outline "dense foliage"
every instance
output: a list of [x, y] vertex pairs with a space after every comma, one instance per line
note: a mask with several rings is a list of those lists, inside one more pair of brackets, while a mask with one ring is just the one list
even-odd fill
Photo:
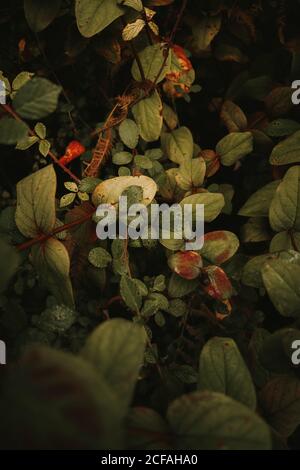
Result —
[[[0, 337], [7, 345], [7, 366], [1, 366], [0, 397], [1, 448], [155, 449], [283, 449], [299, 447], [300, 401], [299, 365], [292, 362], [293, 342], [300, 339], [300, 107], [292, 102], [292, 82], [300, 78], [299, 28], [300, 2], [279, 0], [59, 0], [12, 0], [1, 5], [0, 78], [4, 84], [0, 96], [1, 190], [0, 237]], [[116, 205], [121, 194], [127, 196], [131, 204], [143, 201], [149, 209], [153, 203], [205, 204], [205, 241], [202, 250], [185, 251], [185, 240], [176, 238], [99, 240], [96, 235], [96, 206], [101, 202]]]

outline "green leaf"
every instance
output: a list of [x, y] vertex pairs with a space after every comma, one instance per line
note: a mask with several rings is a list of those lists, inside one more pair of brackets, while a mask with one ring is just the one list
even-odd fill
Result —
[[270, 159], [270, 163], [273, 165], [288, 165], [286, 164], [296, 163], [300, 162], [300, 131], [297, 131], [292, 135], [281, 142], [275, 146], [271, 154]]
[[35, 132], [40, 139], [45, 139], [46, 135], [46, 127], [43, 123], [39, 122], [35, 125], [34, 130]]
[[115, 20], [123, 14], [124, 10], [118, 5], [117, 0], [76, 0], [75, 9], [76, 20], [79, 31], [85, 37], [91, 37], [103, 30]]
[[126, 275], [122, 275], [120, 283], [120, 293], [122, 297], [128, 308], [134, 312], [138, 312], [142, 305], [142, 297], [140, 292], [137, 288], [136, 284], [133, 279]]
[[160, 136], [162, 128], [163, 123], [162, 108], [162, 104], [161, 99], [156, 89], [151, 95], [138, 101], [132, 108], [132, 112], [135, 120], [137, 124], [139, 133], [142, 138], [147, 142], [152, 142], [158, 140]]
[[262, 347], [265, 341], [271, 335], [266, 329], [260, 328], [256, 328], [253, 334], [249, 343], [249, 348], [251, 364], [251, 370], [253, 379], [256, 385], [260, 388], [270, 379], [270, 372], [264, 368], [260, 361], [260, 358], [259, 358]]
[[204, 218], [205, 222], [211, 222], [216, 219], [221, 212], [225, 204], [224, 196], [222, 194], [207, 192], [203, 192], [196, 194], [192, 195], [185, 198], [180, 202], [180, 205], [183, 206], [186, 204], [193, 204], [193, 217], [194, 219], [196, 214], [195, 211], [195, 204], [204, 204]]
[[272, 379], [265, 385], [260, 394], [260, 404], [262, 407], [270, 425], [280, 434], [285, 437], [289, 437], [296, 429], [300, 423], [300, 379], [291, 377], [281, 376]]
[[177, 164], [181, 164], [188, 160], [192, 159], [193, 155], [194, 148], [194, 144], [192, 135], [189, 129], [185, 127], [181, 127], [176, 130], [169, 133], [164, 133], [161, 137], [161, 141], [162, 147], [164, 152], [170, 160]]
[[26, 150], [39, 141], [39, 138], [36, 136], [30, 136], [28, 135], [23, 139], [17, 142], [16, 149], [22, 150]]
[[85, 192], [80, 191], [79, 190], [77, 194], [79, 199], [84, 202], [89, 201], [89, 194]]
[[203, 184], [206, 172], [206, 164], [203, 158], [199, 157], [200, 158], [195, 158], [190, 160], [186, 160], [181, 164], [178, 172], [175, 177], [177, 183], [180, 188], [187, 191], [193, 188], [199, 187]]
[[267, 260], [272, 259], [273, 255], [265, 254], [263, 255], [257, 256], [249, 260], [245, 265], [243, 269], [242, 276], [242, 283], [250, 287], [259, 288], [263, 287], [263, 281], [261, 273], [263, 265]]
[[205, 391], [207, 392], [196, 392], [184, 395], [174, 401], [169, 407], [167, 414], [167, 418], [174, 436], [176, 449], [213, 450], [219, 450], [223, 449], [232, 450], [267, 450], [271, 449], [271, 441], [269, 428], [263, 420], [250, 409], [235, 400], [220, 393]]
[[259, 359], [263, 367], [269, 371], [275, 374], [293, 374], [292, 367], [293, 365], [291, 361], [292, 353], [293, 351], [291, 347], [288, 356], [285, 351], [284, 341], [290, 341], [289, 345], [291, 346], [293, 342], [293, 339], [298, 339], [299, 337], [300, 331], [295, 329], [289, 328], [285, 328], [280, 330], [279, 330], [274, 333], [267, 336], [264, 341], [260, 349], [259, 354]]
[[167, 424], [163, 418], [155, 411], [149, 408], [143, 407], [135, 407], [130, 410], [126, 421], [128, 434], [129, 448], [139, 450], [152, 450], [171, 449], [171, 438]]
[[13, 99], [13, 107], [20, 116], [27, 119], [37, 120], [49, 115], [56, 110], [59, 95], [61, 91], [61, 87], [44, 78], [38, 77], [34, 77], [25, 84], [16, 94]]
[[141, 155], [137, 155], [134, 159], [134, 161], [135, 165], [143, 169], [150, 169], [153, 167], [153, 163], [148, 157]]
[[287, 251], [295, 249], [295, 246], [300, 248], [300, 233], [298, 232], [291, 232], [285, 231], [279, 233], [275, 235], [271, 241], [269, 249], [270, 253], [274, 253], [282, 251]]
[[123, 152], [118, 152], [114, 154], [112, 158], [112, 162], [117, 165], [126, 165], [132, 161], [133, 157], [134, 156], [130, 153], [125, 151], [121, 151]]
[[16, 120], [10, 117], [4, 116], [0, 121], [0, 144], [12, 145], [16, 144], [20, 141], [24, 140], [26, 137], [28, 132], [28, 128], [26, 124], [22, 122]]
[[9, 282], [16, 272], [21, 262], [20, 255], [14, 246], [11, 245], [4, 240], [0, 238], [0, 257], [1, 261], [0, 280], [0, 293], [4, 292]]
[[39, 151], [45, 158], [48, 155], [51, 145], [49, 141], [47, 140], [41, 140], [39, 144]]
[[180, 299], [173, 299], [169, 301], [168, 313], [175, 317], [181, 317], [187, 314], [188, 310], [187, 304], [182, 300]]
[[216, 149], [217, 154], [221, 156], [221, 163], [226, 166], [230, 166], [236, 163], [240, 159], [245, 156], [249, 154], [253, 151], [253, 138], [251, 132], [232, 132], [226, 136], [217, 144]]
[[40, 0], [24, 0], [24, 9], [25, 17], [29, 26], [31, 30], [37, 33], [45, 29], [55, 18], [58, 14], [60, 9], [61, 4], [61, 0], [51, 0], [51, 2], [45, 2], [41, 5]]
[[74, 202], [76, 195], [75, 193], [68, 193], [61, 197], [59, 204], [60, 208], [64, 208], [68, 206]]
[[86, 192], [89, 194], [93, 192], [97, 186], [101, 181], [100, 179], [93, 177], [85, 177], [87, 178], [83, 178], [80, 183], [79, 186], [80, 191], [85, 192]]
[[266, 241], [270, 240], [271, 236], [268, 220], [264, 217], [251, 217], [246, 224], [244, 224], [241, 230], [241, 240], [245, 243], [252, 243]]
[[300, 231], [300, 167], [294, 166], [288, 170], [278, 187], [270, 207], [269, 216], [271, 226], [274, 231], [279, 232], [292, 229], [296, 231]]
[[136, 124], [133, 120], [129, 119], [125, 119], [120, 125], [119, 128], [119, 134], [122, 141], [128, 148], [133, 149], [137, 146], [139, 138], [139, 133], [138, 128]]
[[156, 291], [161, 292], [165, 290], [166, 286], [166, 280], [164, 275], [160, 274], [155, 278], [153, 286], [153, 290]]
[[29, 81], [34, 75], [35, 74], [26, 71], [22, 71], [16, 76], [12, 83], [12, 88], [14, 92], [18, 91], [21, 87]]
[[228, 231], [214, 231], [204, 235], [204, 243], [203, 247], [200, 251], [201, 255], [209, 261], [210, 263], [219, 265], [227, 261], [235, 254], [239, 247], [239, 240], [237, 236], [233, 233]]
[[64, 245], [58, 240], [54, 238], [50, 238], [44, 244], [32, 247], [32, 260], [35, 267], [42, 282], [59, 302], [64, 304], [72, 308], [74, 307], [74, 301], [72, 287], [69, 275], [70, 267], [70, 262], [69, 255]]
[[106, 268], [108, 265], [112, 260], [110, 253], [106, 250], [100, 247], [97, 247], [92, 249], [89, 253], [88, 258], [89, 262], [94, 266], [98, 268]]
[[197, 383], [198, 379], [198, 375], [196, 370], [191, 366], [187, 365], [174, 365], [176, 366], [172, 367], [170, 371], [171, 371], [172, 375], [176, 377], [181, 382], [185, 384], [193, 384]]
[[[141, 66], [144, 72], [145, 78], [150, 81], [157, 84], [163, 80], [170, 69], [171, 55], [165, 44], [158, 44], [147, 46], [143, 51], [138, 54], [139, 56]], [[141, 81], [142, 79], [138, 64], [137, 64], [136, 59], [133, 64], [131, 72], [133, 77], [136, 81]], [[168, 54], [166, 59], [164, 54]]]
[[65, 182], [64, 185], [66, 189], [72, 192], [77, 193], [78, 191], [78, 187], [76, 183], [71, 181], [72, 182]]
[[256, 394], [250, 373], [236, 344], [231, 338], [226, 338], [214, 337], [207, 342], [203, 348], [200, 355], [199, 374], [198, 384], [199, 390], [209, 390], [215, 392], [221, 392], [242, 403], [255, 411], [256, 405]]
[[271, 90], [273, 86], [273, 82], [271, 77], [262, 75], [264, 76], [260, 76], [253, 78], [249, 78], [243, 85], [240, 90], [240, 96], [254, 100], [262, 101], [267, 95]]
[[56, 174], [51, 164], [27, 177], [20, 181], [17, 185], [17, 205], [15, 219], [18, 228], [23, 235], [28, 238], [34, 238], [42, 233], [49, 234], [53, 229], [56, 221], [55, 204], [56, 182]]
[[263, 187], [257, 191], [253, 194], [251, 196], [248, 200], [240, 210], [238, 215], [249, 217], [266, 217], [269, 215], [269, 211], [272, 200], [281, 181], [272, 181], [272, 182]]
[[[80, 358], [70, 354], [45, 347], [35, 346], [30, 349], [9, 373], [1, 385], [1, 395], [0, 410], [1, 416], [0, 431], [3, 435], [2, 444], [5, 448], [28, 449], [50, 449], [55, 441], [57, 449], [74, 449], [78, 448], [87, 450], [114, 449], [122, 447], [121, 428], [122, 417], [119, 401], [109, 386], [92, 365]], [[11, 425], [13, 421], [19, 429], [23, 426], [30, 432], [30, 440], [25, 442], [23, 433], [16, 433]]]
[[163, 295], [159, 293], [151, 293], [147, 298], [144, 303], [143, 307], [141, 311], [142, 316], [147, 318], [152, 316], [156, 314], [159, 310], [164, 310], [165, 312], [168, 308], [169, 302], [168, 304], [168, 299]]
[[171, 298], [180, 298], [192, 293], [199, 285], [199, 279], [189, 280], [182, 278], [175, 273], [173, 273], [170, 278], [168, 286], [168, 293]]
[[262, 268], [262, 276], [265, 287], [272, 302], [281, 315], [288, 317], [300, 318], [300, 287], [299, 283], [300, 269], [300, 255], [296, 252], [291, 251], [287, 252], [283, 252], [277, 257], [267, 261]]
[[115, 393], [126, 408], [130, 403], [137, 380], [140, 368], [143, 363], [143, 359], [147, 336], [143, 327], [139, 325], [120, 318], [116, 318], [105, 322], [101, 325], [97, 327], [89, 337], [82, 351], [82, 356], [88, 361], [93, 364]]
[[56, 334], [62, 334], [69, 330], [76, 321], [78, 317], [77, 312], [69, 308], [64, 305], [57, 305], [50, 307], [43, 311], [38, 318], [37, 324], [38, 328], [46, 332], [52, 332]]
[[265, 131], [268, 136], [273, 137], [281, 137], [290, 135], [294, 133], [299, 130], [300, 130], [300, 125], [298, 122], [288, 119], [278, 119], [271, 122], [264, 131]]

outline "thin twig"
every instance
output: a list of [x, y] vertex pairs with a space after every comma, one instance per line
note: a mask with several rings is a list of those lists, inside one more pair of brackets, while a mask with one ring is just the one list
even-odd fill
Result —
[[64, 231], [65, 231], [82, 224], [87, 221], [91, 219], [94, 213], [95, 212], [91, 212], [87, 214], [83, 217], [67, 224], [65, 224], [56, 228], [49, 234], [42, 234], [35, 238], [23, 243], [16, 246], [17, 250], [19, 251], [23, 251], [30, 248], [35, 245], [46, 241], [51, 238], [55, 235]]

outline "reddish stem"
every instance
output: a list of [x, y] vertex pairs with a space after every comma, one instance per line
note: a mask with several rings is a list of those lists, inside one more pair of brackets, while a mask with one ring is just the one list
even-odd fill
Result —
[[82, 224], [91, 218], [94, 212], [92, 212], [87, 214], [83, 217], [74, 221], [56, 228], [49, 234], [42, 234], [35, 238], [25, 242], [19, 245], [17, 245], [17, 250], [19, 251], [23, 251], [37, 244], [42, 243], [46, 241], [55, 235], [69, 229]]

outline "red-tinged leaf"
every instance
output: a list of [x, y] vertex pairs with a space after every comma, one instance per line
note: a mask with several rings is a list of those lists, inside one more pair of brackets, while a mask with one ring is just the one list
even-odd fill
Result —
[[236, 252], [239, 246], [239, 241], [237, 237], [234, 233], [227, 231], [216, 231], [205, 234], [204, 239], [204, 243], [203, 247], [201, 251], [202, 256], [212, 263], [219, 265], [225, 262], [231, 258]]
[[205, 292], [212, 297], [219, 300], [223, 301], [228, 299], [232, 296], [233, 292], [232, 284], [224, 271], [220, 268], [216, 266], [209, 266], [203, 270], [207, 276], [208, 284], [204, 288]]
[[199, 156], [203, 158], [205, 160], [206, 166], [206, 178], [211, 177], [215, 174], [217, 173], [220, 168], [220, 159], [219, 157], [214, 150], [207, 149], [202, 151], [201, 151]]
[[203, 265], [202, 261], [202, 257], [196, 252], [192, 251], [188, 251], [184, 252], [179, 252], [169, 257], [168, 262], [170, 269], [183, 278], [190, 280], [194, 279], [198, 276]]

